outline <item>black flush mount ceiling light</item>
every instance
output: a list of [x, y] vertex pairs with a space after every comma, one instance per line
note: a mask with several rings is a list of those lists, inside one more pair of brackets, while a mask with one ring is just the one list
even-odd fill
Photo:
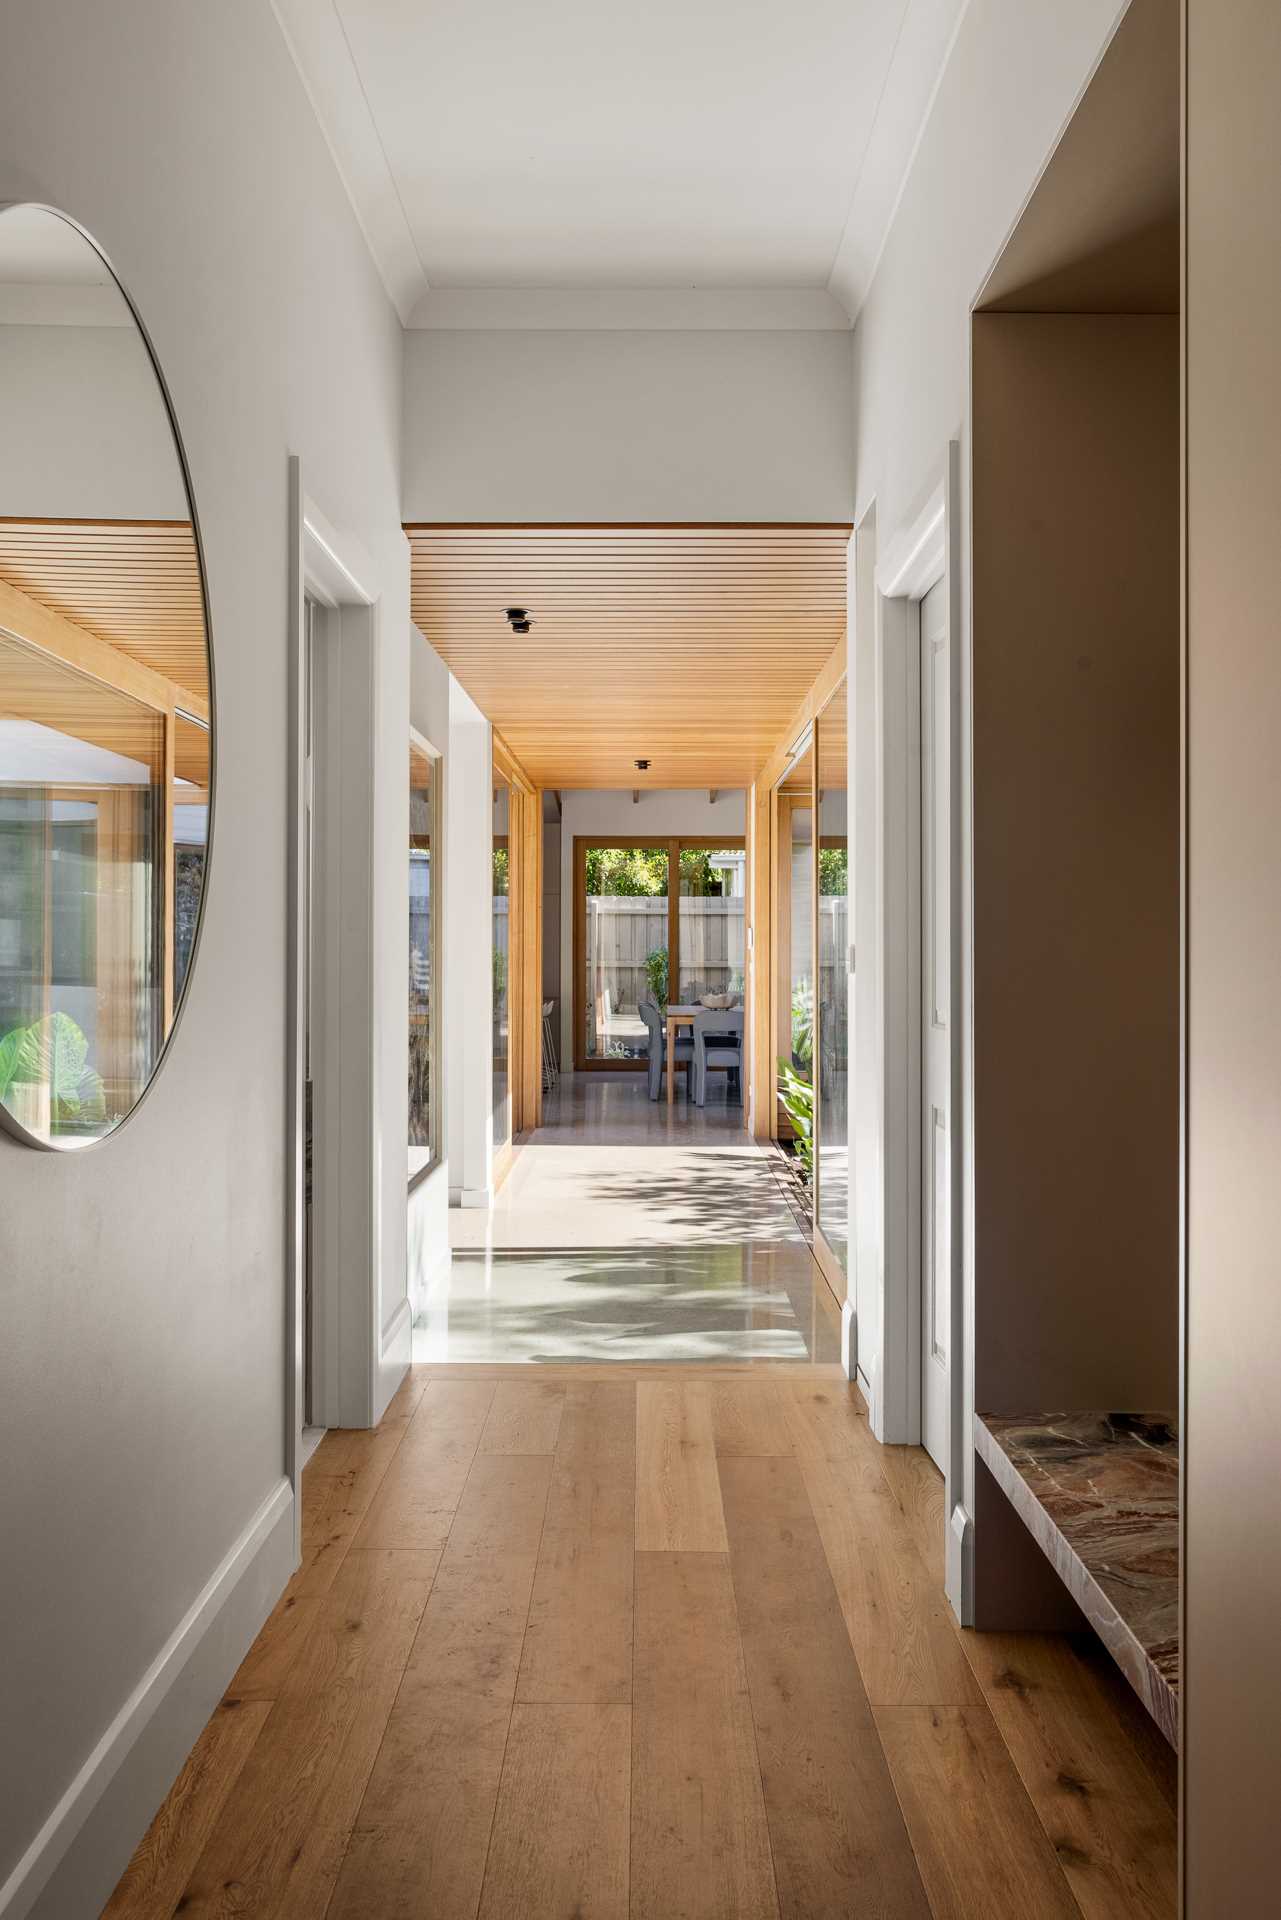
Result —
[[513, 606], [504, 609], [504, 616], [510, 623], [513, 633], [523, 635], [529, 632], [533, 623], [528, 611], [522, 607]]
[[651, 763], [648, 758], [638, 758], [634, 760], [635, 769], [639, 771], [645, 771], [649, 770]]
[[530, 630], [533, 623], [529, 619], [515, 620], [511, 624], [513, 633], [518, 634], [527, 634]]

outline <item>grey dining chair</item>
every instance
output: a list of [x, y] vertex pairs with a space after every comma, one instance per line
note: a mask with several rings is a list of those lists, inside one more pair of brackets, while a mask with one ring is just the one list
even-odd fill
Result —
[[742, 1099], [741, 1073], [744, 1018], [743, 1008], [719, 1011], [706, 1009], [699, 1012], [693, 1021], [693, 1082], [695, 1103], [705, 1106], [708, 1070], [724, 1070], [729, 1075], [729, 1087]]
[[[666, 1019], [656, 1003], [643, 1001], [637, 1007], [648, 1031], [648, 1096], [651, 1101], [657, 1101], [661, 1090], [662, 1076], [666, 1061]], [[679, 1034], [676, 1042], [674, 1066], [686, 1066], [687, 1080], [694, 1055], [694, 1042]]]

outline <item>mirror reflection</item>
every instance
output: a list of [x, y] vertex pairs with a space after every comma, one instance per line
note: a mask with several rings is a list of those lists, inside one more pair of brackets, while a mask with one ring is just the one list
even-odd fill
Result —
[[210, 669], [200, 566], [189, 500], [163, 390], [130, 308], [102, 256], [72, 223], [46, 209], [18, 206], [0, 211], [0, 874], [0, 1125], [41, 1146], [79, 1146], [110, 1132], [136, 1105], [157, 1067], [191, 969], [206, 875], [212, 770]]

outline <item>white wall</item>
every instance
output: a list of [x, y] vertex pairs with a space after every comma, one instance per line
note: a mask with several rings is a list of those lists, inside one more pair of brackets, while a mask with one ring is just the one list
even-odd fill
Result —
[[[438, 1268], [448, 1257], [449, 1133], [448, 1125], [451, 1073], [448, 1018], [450, 970], [447, 938], [440, 938], [438, 949], [441, 972], [436, 988], [436, 1030], [432, 1042], [440, 1051], [439, 1089], [440, 1107], [435, 1123], [442, 1131], [441, 1154], [436, 1164], [414, 1185], [409, 1195], [407, 1234], [407, 1282], [410, 1301], [417, 1312]], [[448, 781], [451, 686], [455, 684], [448, 669], [416, 626], [410, 633], [410, 723], [441, 757], [433, 769], [442, 784], [439, 806], [439, 843], [433, 850], [433, 914], [446, 915], [449, 901], [449, 808]]]
[[406, 335], [405, 517], [409, 520], [592, 521], [839, 520], [848, 517], [853, 497], [849, 332], [410, 331]]
[[[144, 342], [131, 324], [117, 326], [3, 325], [0, 332], [0, 498], [0, 515], [13, 517], [155, 519], [185, 520], [188, 510], [168, 421]], [[0, 251], [5, 232], [0, 222]]]
[[720, 790], [714, 803], [709, 800], [709, 789], [641, 789], [639, 802], [633, 803], [631, 791], [579, 789], [562, 791], [560, 908], [561, 968], [560, 1046], [562, 1067], [573, 1068], [573, 968], [574, 836], [617, 834], [625, 839], [651, 835], [661, 839], [682, 835], [699, 838], [723, 834], [732, 839], [745, 835], [745, 792], [741, 790]]
[[[943, 476], [949, 438], [961, 437], [962, 519], [968, 520], [968, 311], [1125, 6], [1119, 0], [1084, 0], [1069, 8], [1050, 0], [969, 0], [854, 335], [855, 522], [875, 514], [875, 538], [859, 543], [859, 557], [869, 567], [914, 517]], [[875, 1117], [884, 1110], [880, 1032], [859, 993], [855, 1047], [856, 1162], [860, 1185], [858, 1262], [859, 1366], [868, 1375], [879, 1369], [880, 1293], [884, 1283], [884, 1222], [862, 1204], [865, 1171], [881, 1167], [883, 1152]], [[856, 588], [850, 723], [855, 789], [856, 945], [861, 964], [878, 946], [878, 930], [868, 917], [874, 893], [866, 881], [876, 864], [876, 819], [867, 803], [869, 770], [876, 765], [872, 597]], [[964, 1148], [967, 1160], [966, 1276], [972, 1300], [973, 1250], [972, 1207], [970, 887], [967, 852], [963, 860]], [[962, 792], [969, 795], [969, 635], [963, 627], [959, 662], [962, 679]], [[961, 550], [968, 569], [969, 533], [962, 528]], [[962, 837], [968, 850], [968, 798]]]
[[[8, 0], [0, 78], [0, 197], [60, 204], [96, 234], [128, 283], [153, 337], [185, 433], [210, 571], [218, 706], [216, 822], [201, 944], [180, 1026], [152, 1094], [114, 1138], [76, 1156], [42, 1155], [0, 1138], [0, 1450], [11, 1465], [2, 1501], [6, 1563], [23, 1575], [0, 1583], [0, 1635], [6, 1650], [6, 1725], [24, 1732], [0, 1743], [0, 1886], [55, 1812], [9, 1908], [25, 1912], [41, 1875], [84, 1819], [80, 1844], [40, 1909], [65, 1920], [96, 1911], [289, 1568], [292, 1512], [259, 1543], [250, 1525], [284, 1483], [286, 796], [289, 452], [301, 454], [305, 487], [334, 525], [352, 530], [374, 558], [384, 587], [383, 620], [408, 622], [408, 569], [399, 522], [401, 334], [269, 9], [261, 0], [116, 0]], [[116, 1718], [220, 1567], [214, 1623], [179, 1646], [194, 1656], [181, 1676], [164, 1664], [142, 1695], [142, 1730]]]

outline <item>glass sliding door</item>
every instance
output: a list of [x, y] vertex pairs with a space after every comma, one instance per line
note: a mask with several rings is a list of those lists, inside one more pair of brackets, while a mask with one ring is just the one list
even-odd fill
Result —
[[648, 1061], [650, 1031], [641, 1008], [696, 1003], [709, 996], [729, 995], [731, 1004], [742, 1005], [745, 970], [746, 853], [742, 838], [628, 840], [578, 836], [575, 841], [575, 1066], [581, 1070], [639, 1067]]
[[408, 1135], [408, 1175], [411, 1183], [439, 1159], [441, 1150], [441, 1118], [438, 1098], [436, 996], [439, 942], [439, 904], [435, 887], [439, 782], [432, 756], [416, 737], [411, 736], [409, 752], [408, 937], [408, 1028], [409, 1032]]
[[817, 866], [816, 1179], [816, 1223], [842, 1274], [848, 1276], [849, 1180], [850, 899], [849, 890], [846, 686], [842, 683], [820, 714], [816, 727]]
[[492, 866], [492, 934], [493, 1004], [492, 1093], [493, 1146], [496, 1153], [511, 1142], [512, 1128], [510, 1072], [511, 1004], [510, 983], [512, 950], [511, 935], [511, 791], [509, 781], [495, 768], [493, 780]]
[[681, 842], [679, 857], [680, 888], [679, 909], [679, 982], [676, 1000], [683, 1004], [696, 1004], [706, 995], [743, 994], [745, 957], [746, 854], [743, 846], [714, 846]]
[[648, 1058], [648, 1029], [639, 1009], [647, 1001], [664, 1008], [669, 1001], [669, 842], [578, 843], [578, 910], [575, 945], [578, 950], [578, 1000], [577, 1065], [638, 1065]]

